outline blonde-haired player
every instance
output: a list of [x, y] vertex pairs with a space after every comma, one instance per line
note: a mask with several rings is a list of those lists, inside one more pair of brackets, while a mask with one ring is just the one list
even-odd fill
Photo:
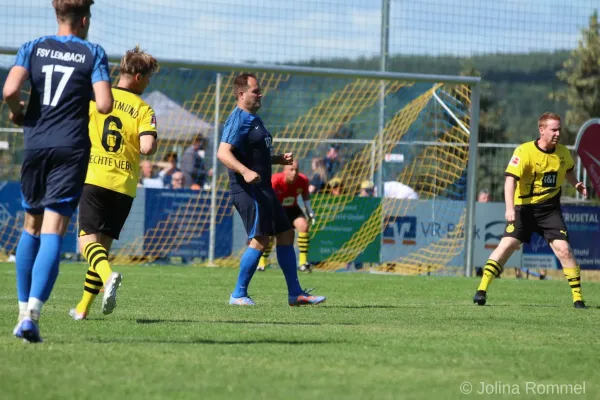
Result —
[[76, 308], [70, 311], [71, 317], [76, 320], [86, 319], [92, 302], [104, 286], [102, 309], [104, 314], [111, 314], [116, 306], [116, 292], [121, 283], [121, 273], [113, 272], [108, 261], [108, 253], [114, 239], [118, 240], [120, 232], [129, 214], [136, 192], [139, 175], [140, 154], [149, 155], [156, 153], [156, 118], [153, 109], [139, 97], [149, 84], [151, 76], [159, 70], [157, 59], [137, 47], [128, 51], [121, 60], [118, 86], [112, 89], [114, 100], [113, 110], [108, 116], [98, 113], [92, 101], [90, 109], [89, 132], [92, 146], [87, 175], [79, 207], [79, 243], [81, 252], [89, 263], [89, 267], [86, 273], [83, 296]]
[[522, 242], [529, 242], [534, 231], [545, 239], [562, 265], [564, 274], [571, 288], [574, 308], [586, 308], [581, 291], [580, 267], [577, 263], [570, 245], [567, 227], [562, 216], [560, 198], [562, 185], [565, 180], [574, 186], [585, 198], [588, 194], [585, 185], [577, 180], [574, 170], [574, 162], [567, 147], [558, 143], [561, 135], [561, 117], [557, 114], [548, 112], [541, 115], [538, 121], [539, 138], [521, 145], [517, 147], [505, 171], [505, 201], [506, 207], [505, 218], [507, 222], [503, 238], [486, 263], [480, 284], [473, 299], [474, 303], [481, 306], [486, 304], [488, 287], [492, 281], [502, 273], [505, 263]]

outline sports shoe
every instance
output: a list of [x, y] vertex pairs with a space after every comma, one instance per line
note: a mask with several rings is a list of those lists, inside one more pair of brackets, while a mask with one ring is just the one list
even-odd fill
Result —
[[116, 300], [117, 289], [121, 286], [122, 275], [116, 272], [112, 272], [107, 282], [104, 286], [104, 292], [102, 304], [102, 310], [103, 314], [107, 315], [112, 313], [117, 305]]
[[13, 331], [13, 335], [17, 338], [23, 338], [23, 336], [21, 328], [22, 320], [20, 320], [15, 327]]
[[232, 305], [247, 306], [251, 306], [255, 305], [254, 301], [248, 296], [247, 296], [236, 298], [231, 295], [230, 297], [229, 304]]
[[78, 313], [75, 308], [71, 309], [70, 308], [69, 314], [72, 319], [77, 321], [84, 320], [87, 318], [87, 313]]
[[482, 306], [486, 304], [486, 291], [482, 290], [477, 290], [476, 293], [473, 298], [473, 302], [478, 305]]
[[305, 272], [311, 273], [312, 271], [312, 265], [308, 263], [306, 263], [301, 265], [300, 264], [299, 269], [300, 271]]
[[263, 271], [265, 271], [265, 267], [263, 266], [257, 266], [257, 271], [265, 272]]
[[310, 289], [303, 291], [300, 295], [296, 296], [288, 296], [288, 302], [290, 306], [314, 305], [322, 303], [326, 301], [326, 297], [322, 296], [316, 296], [308, 294], [314, 289]]
[[30, 343], [40, 343], [43, 341], [40, 335], [38, 324], [33, 320], [29, 317], [27, 317], [22, 320], [21, 327], [22, 336], [24, 341]]
[[574, 302], [574, 308], [582, 309], [586, 309], [587, 307], [583, 301], [579, 300]]

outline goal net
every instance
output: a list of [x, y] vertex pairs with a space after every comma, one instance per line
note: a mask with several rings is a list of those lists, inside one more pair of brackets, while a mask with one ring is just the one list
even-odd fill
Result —
[[[275, 152], [293, 152], [303, 174], [312, 179], [333, 145], [338, 157], [324, 180], [326, 184], [312, 196], [312, 206], [318, 216], [310, 231], [309, 260], [324, 270], [369, 267], [376, 270], [412, 274], [449, 271], [454, 267], [464, 269], [465, 225], [467, 218], [467, 181], [468, 149], [471, 114], [478, 104], [471, 104], [471, 80], [458, 78], [443, 80], [420, 76], [418, 81], [409, 79], [346, 72], [272, 67], [259, 69], [257, 75], [264, 92], [263, 106], [259, 113], [267, 128], [273, 134]], [[114, 243], [111, 255], [115, 263], [130, 264], [179, 260], [203, 264], [210, 262], [220, 266], [235, 266], [248, 240], [241, 222], [230, 206], [225, 168], [219, 162], [213, 170], [214, 144], [228, 115], [235, 106], [231, 85], [239, 70], [196, 64], [183, 67], [165, 66], [154, 78], [143, 96], [156, 111], [159, 134], [159, 149], [156, 155], [144, 159], [152, 163], [152, 173], [169, 185], [169, 163], [180, 168], [182, 155], [199, 135], [206, 140], [198, 151], [204, 159], [205, 180], [198, 186], [182, 190], [140, 187], [129, 218], [119, 241]], [[3, 164], [0, 197], [0, 248], [6, 257], [14, 253], [22, 225], [23, 214], [18, 209], [20, 199], [4, 200], [18, 193], [19, 168], [22, 157], [22, 133], [8, 123], [6, 103], [0, 109], [0, 159]], [[76, 222], [69, 227], [63, 251], [76, 253]], [[111, 63], [113, 83], [117, 83], [117, 67]]]

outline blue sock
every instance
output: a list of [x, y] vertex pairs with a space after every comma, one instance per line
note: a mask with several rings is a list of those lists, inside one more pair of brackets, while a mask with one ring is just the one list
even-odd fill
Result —
[[276, 247], [277, 258], [279, 265], [283, 272], [288, 288], [288, 294], [291, 296], [297, 296], [301, 294], [302, 290], [299, 283], [297, 271], [297, 265], [296, 254], [293, 245], [281, 246]]
[[30, 292], [32, 276], [32, 270], [40, 244], [40, 238], [32, 235], [25, 231], [23, 231], [16, 250], [16, 275], [17, 287], [18, 301], [23, 302], [28, 302]]
[[262, 256], [262, 252], [249, 246], [242, 256], [240, 263], [240, 269], [236, 286], [232, 295], [235, 298], [245, 297], [248, 296], [248, 286], [255, 272], [261, 256]]
[[62, 237], [57, 234], [41, 234], [39, 251], [34, 264], [32, 272], [32, 282], [29, 297], [38, 299], [45, 303], [48, 299], [58, 275]]

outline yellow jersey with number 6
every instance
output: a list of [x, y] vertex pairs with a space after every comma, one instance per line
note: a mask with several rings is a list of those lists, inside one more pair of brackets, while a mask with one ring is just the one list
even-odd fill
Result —
[[87, 174], [85, 183], [98, 186], [130, 196], [135, 197], [139, 178], [140, 148], [140, 136], [149, 135], [157, 137], [155, 112], [139, 95], [122, 88], [113, 88], [112, 92], [114, 99], [113, 111], [109, 114], [101, 114], [97, 111], [95, 101], [90, 102], [90, 114], [89, 131], [91, 142], [91, 151]]
[[544, 203], [560, 195], [560, 190], [567, 172], [574, 168], [574, 162], [569, 151], [566, 146], [559, 144], [552, 150], [548, 151], [540, 149], [537, 140], [522, 144], [515, 150], [504, 175], [513, 176], [517, 181], [514, 199], [514, 205], [531, 205]]

